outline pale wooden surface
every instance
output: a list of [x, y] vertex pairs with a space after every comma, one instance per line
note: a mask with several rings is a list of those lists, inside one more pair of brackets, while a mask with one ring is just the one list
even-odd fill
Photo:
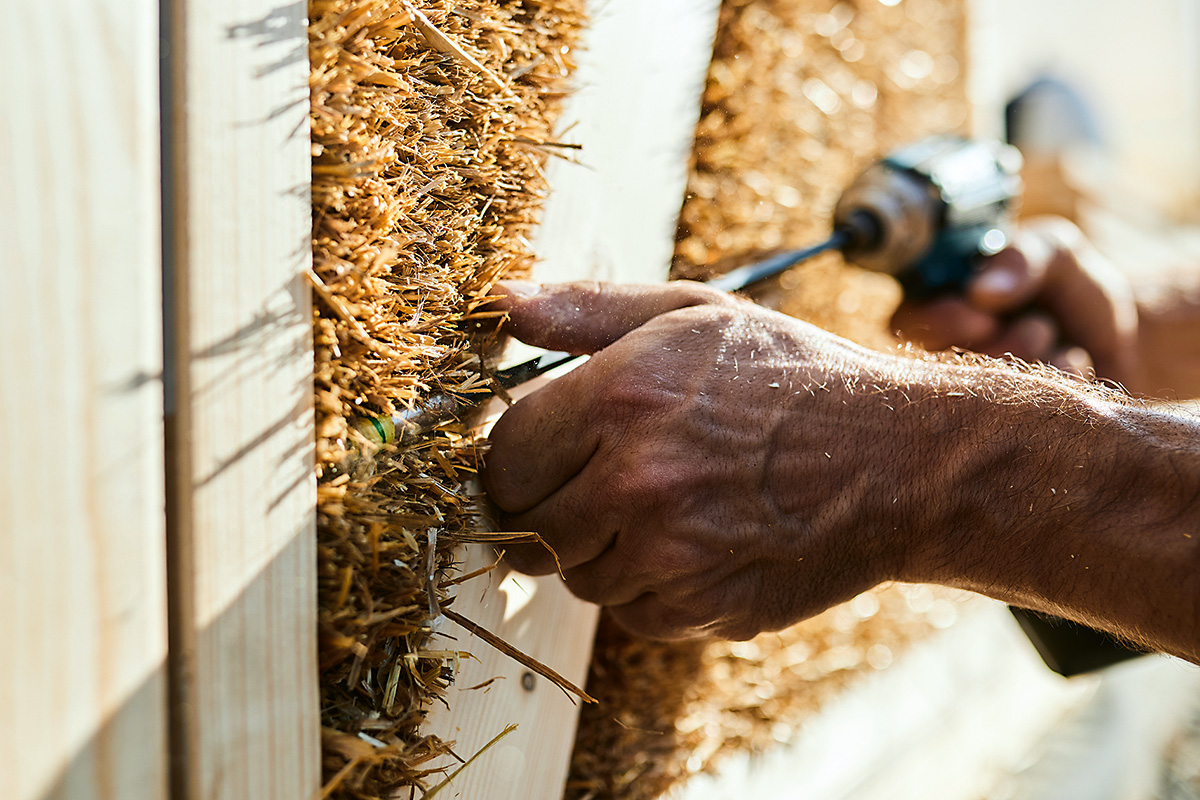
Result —
[[564, 141], [583, 145], [577, 157], [582, 167], [553, 158], [547, 170], [551, 194], [533, 244], [539, 259], [534, 278], [544, 281], [581, 280], [663, 281], [669, 271], [678, 216], [683, 201], [700, 98], [711, 57], [719, 0], [593, 0], [589, 4], [592, 20], [580, 58], [577, 86], [559, 125]]
[[165, 799], [167, 792], [165, 688], [166, 614], [164, 550], [158, 151], [158, 37], [156, 0], [42, 0], [36, 3], [4, 3], [7, 57], [16, 70], [0, 87], [0, 373], [0, 641], [0, 796], [8, 800], [91, 800], [123, 798]]
[[[981, 599], [965, 606], [964, 619], [920, 642], [886, 670], [864, 677], [827, 704], [798, 733], [793, 741], [763, 753], [735, 755], [721, 766], [717, 775], [696, 777], [669, 795], [670, 800], [724, 800], [731, 797], [802, 797], [808, 800], [858, 800], [865, 797], [893, 800], [970, 800], [993, 796], [1026, 797], [997, 790], [1000, 778], [1020, 768], [1038, 741], [1065, 715], [1093, 698], [1100, 679], [1087, 675], [1069, 681], [1047, 670], [1003, 603]], [[1057, 797], [1097, 798], [1091, 793], [1073, 793], [1067, 785]]]
[[169, 131], [179, 182], [171, 196], [169, 219], [174, 226], [172, 324], [179, 337], [171, 350], [178, 377], [177, 395], [168, 478], [172, 544], [173, 660], [178, 677], [174, 754], [183, 758], [174, 800], [308, 800], [319, 785], [319, 736], [315, 634], [315, 481], [313, 475], [312, 353], [309, 296], [301, 275], [310, 262], [310, 203], [307, 34], [303, 0], [206, 0], [177, 4], [171, 43], [176, 73]]
[[[449, 622], [447, 632], [456, 637], [454, 648], [469, 651], [481, 660], [464, 659], [458, 669], [458, 689], [450, 699], [452, 714], [433, 724], [440, 734], [458, 740], [457, 753], [467, 759], [511, 723], [519, 726], [455, 779], [445, 796], [491, 800], [511, 798], [549, 798], [561, 796], [578, 715], [577, 700], [507, 656], [503, 656], [483, 642]], [[580, 686], [587, 675], [598, 608], [578, 601], [565, 590], [561, 581], [513, 574], [503, 578], [482, 578], [464, 585], [455, 609]], [[471, 548], [463, 568], [469, 571], [491, 563], [495, 555], [478, 547]], [[481, 689], [462, 691], [494, 679], [493, 683]]]
[[[542, 281], [584, 280], [664, 281], [669, 271], [675, 227], [686, 184], [687, 164], [699, 110], [699, 99], [711, 54], [719, 3], [715, 0], [608, 0], [594, 3], [576, 80], [579, 86], [561, 120], [562, 140], [583, 145], [578, 165], [553, 159], [548, 169], [551, 192], [534, 245], [539, 261], [533, 277]], [[434, 710], [427, 730], [457, 741], [457, 754], [467, 759], [512, 722], [520, 726], [458, 776], [442, 796], [472, 800], [551, 800], [562, 797], [579, 709], [559, 689], [449, 622], [445, 647], [469, 651], [483, 661], [463, 660], [448, 700], [450, 711]], [[581, 686], [586, 678], [598, 609], [569, 595], [558, 576], [535, 578], [513, 574], [502, 580], [484, 577], [462, 586], [454, 609]], [[490, 551], [472, 547], [463, 570], [467, 572], [494, 559]], [[471, 689], [495, 676], [499, 679], [482, 689]]]
[[1110, 182], [1116, 180], [1132, 207], [1148, 206], [1172, 219], [1200, 222], [1200, 5], [1193, 0], [1028, 0], [970, 0], [970, 59], [969, 84], [976, 133], [997, 137], [1003, 135], [1003, 105], [1033, 80], [1047, 74], [1070, 81], [1090, 105], [1100, 125]]

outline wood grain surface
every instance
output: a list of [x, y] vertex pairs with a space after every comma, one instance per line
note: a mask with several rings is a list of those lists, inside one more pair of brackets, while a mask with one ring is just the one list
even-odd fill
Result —
[[157, 3], [152, 0], [49, 0], [2, 4], [8, 32], [7, 56], [15, 69], [0, 89], [0, 277], [0, 420], [0, 638], [0, 797], [16, 800], [164, 800], [167, 793], [166, 706], [166, 594], [164, 549], [159, 200]]
[[172, 615], [174, 800], [308, 800], [319, 784], [319, 733], [315, 646], [315, 483], [313, 475], [312, 351], [308, 291], [301, 275], [310, 264], [310, 164], [306, 6], [301, 0], [208, 0], [169, 3], [171, 75], [167, 142], [173, 182], [168, 195], [168, 329], [176, 335], [168, 344], [168, 517], [170, 522]]

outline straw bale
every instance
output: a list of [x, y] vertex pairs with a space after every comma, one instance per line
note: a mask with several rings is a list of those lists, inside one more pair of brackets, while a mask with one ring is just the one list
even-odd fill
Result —
[[[674, 277], [703, 277], [777, 250], [814, 243], [828, 235], [832, 210], [842, 190], [867, 164], [899, 146], [933, 132], [966, 132], [970, 109], [966, 96], [966, 0], [857, 0], [726, 0], [696, 137], [688, 197], [681, 214], [674, 266]], [[846, 268], [839, 255], [831, 253], [793, 270], [780, 281], [787, 292], [781, 309], [834, 331], [885, 348], [893, 345], [884, 325], [900, 294], [891, 279]]]
[[[725, 0], [696, 137], [687, 199], [681, 213], [674, 266], [675, 277], [704, 277], [784, 248], [806, 246], [828, 235], [832, 209], [842, 189], [866, 164], [893, 148], [932, 132], [964, 131], [968, 117], [965, 75], [965, 0], [857, 0]], [[743, 643], [712, 642], [665, 645], [632, 639], [610, 624], [602, 624], [587, 688], [601, 703], [583, 708], [568, 797], [653, 799], [696, 772], [713, 770], [730, 753], [760, 750], [788, 740], [831, 697], [862, 676], [887, 667], [912, 642], [953, 621], [963, 610], [964, 596], [944, 590], [884, 586], [789, 630]], [[837, 254], [825, 255], [782, 276], [780, 309], [871, 346], [893, 348], [885, 324], [900, 296], [892, 279], [847, 267]]]
[[312, 165], [315, 388], [317, 416], [319, 635], [325, 797], [382, 799], [401, 787], [427, 785], [429, 763], [451, 745], [419, 733], [424, 711], [445, 687], [454, 653], [430, 632], [445, 600], [454, 544], [478, 527], [465, 483], [478, 463], [473, 443], [450, 430], [411, 446], [374, 449], [352, 424], [364, 414], [391, 414], [425, 394], [480, 385], [480, 353], [488, 344], [468, 334], [490, 285], [501, 275], [526, 273], [531, 259], [527, 238], [546, 192], [542, 170], [555, 114], [567, 88], [576, 36], [583, 26], [583, 0], [309, 0]]

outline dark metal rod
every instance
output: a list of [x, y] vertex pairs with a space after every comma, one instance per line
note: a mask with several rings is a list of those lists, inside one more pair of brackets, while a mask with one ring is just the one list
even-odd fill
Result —
[[743, 289], [759, 281], [778, 274], [799, 263], [826, 251], [843, 247], [847, 243], [848, 233], [840, 230], [834, 232], [826, 241], [805, 249], [789, 251], [757, 263], [741, 267], [706, 281], [707, 285], [720, 290], [732, 292]]

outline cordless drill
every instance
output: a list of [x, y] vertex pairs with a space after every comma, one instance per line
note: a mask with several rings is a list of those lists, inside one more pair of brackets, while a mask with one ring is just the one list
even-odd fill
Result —
[[861, 267], [896, 276], [911, 298], [961, 290], [979, 257], [995, 254], [1008, 245], [1012, 220], [1022, 187], [1020, 176], [1021, 156], [1015, 148], [997, 142], [966, 139], [954, 136], [933, 136], [906, 147], [869, 166], [843, 193], [834, 211], [834, 231], [845, 239], [840, 248], [847, 259]]
[[831, 237], [812, 247], [784, 253], [713, 278], [709, 284], [724, 289], [742, 288], [827, 250], [836, 249], [858, 266], [896, 276], [910, 297], [922, 298], [962, 289], [979, 257], [994, 254], [1007, 245], [1016, 205], [1022, 188], [1020, 176], [1021, 156], [1015, 148], [997, 142], [943, 135], [926, 138], [897, 151], [868, 167], [844, 191], [835, 208]]

